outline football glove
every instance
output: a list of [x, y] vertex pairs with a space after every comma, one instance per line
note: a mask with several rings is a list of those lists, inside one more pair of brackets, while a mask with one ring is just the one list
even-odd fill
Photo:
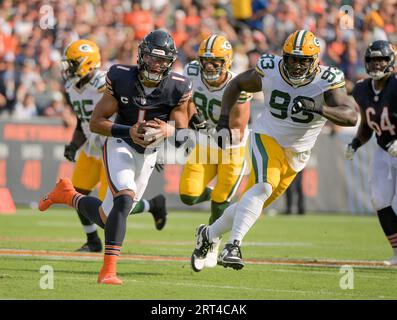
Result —
[[72, 162], [75, 162], [75, 157], [78, 149], [79, 149], [77, 145], [75, 143], [71, 142], [69, 145], [65, 145], [64, 152], [64, 157], [68, 160]]
[[348, 144], [346, 147], [344, 155], [345, 159], [350, 161], [353, 160], [354, 155], [356, 151], [352, 146], [351, 144]]
[[387, 145], [387, 150], [393, 157], [397, 157], [397, 139], [391, 142]]
[[218, 121], [218, 123], [216, 127], [217, 137], [217, 143], [219, 148], [225, 149], [226, 145], [230, 144], [232, 137], [231, 131], [229, 127], [229, 116], [227, 115], [221, 115]]
[[300, 98], [296, 100], [295, 104], [292, 107], [292, 114], [294, 114], [298, 113], [302, 110], [308, 111], [320, 114], [322, 114], [322, 105], [316, 105], [315, 101], [313, 99], [305, 97], [300, 97]]
[[210, 127], [209, 123], [207, 122], [203, 116], [199, 113], [195, 113], [191, 118], [189, 122], [189, 128], [190, 128], [197, 131], [202, 130], [208, 130]]

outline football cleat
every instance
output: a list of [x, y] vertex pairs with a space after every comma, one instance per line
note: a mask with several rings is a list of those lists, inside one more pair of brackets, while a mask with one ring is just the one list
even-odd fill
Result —
[[122, 280], [117, 277], [116, 273], [106, 273], [101, 270], [98, 276], [97, 283], [100, 284], [105, 284], [120, 285], [123, 283]]
[[208, 250], [209, 250], [212, 243], [209, 241], [208, 236], [208, 228], [206, 225], [202, 224], [196, 229], [196, 244], [195, 249], [191, 257], [191, 263], [192, 269], [196, 272], [200, 272], [205, 266], [205, 261], [207, 256]]
[[218, 263], [226, 268], [226, 267], [230, 267], [236, 270], [240, 270], [244, 267], [244, 263], [242, 259], [242, 256], [240, 248], [240, 241], [236, 240], [235, 239], [233, 243], [227, 243], [224, 248], [218, 259]]
[[213, 268], [214, 267], [217, 265], [218, 254], [220, 243], [221, 245], [221, 239], [219, 238], [215, 238], [217, 239], [214, 239], [207, 254], [207, 256], [205, 260], [205, 267]]
[[159, 195], [149, 200], [150, 209], [149, 212], [151, 212], [153, 216], [156, 229], [161, 231], [164, 227], [166, 223], [167, 218], [166, 201], [165, 197], [163, 195]]
[[102, 244], [100, 240], [98, 241], [90, 241], [86, 243], [80, 248], [75, 251], [77, 252], [101, 252], [102, 250]]
[[53, 190], [42, 198], [39, 203], [39, 210], [44, 211], [48, 209], [52, 204], [64, 204], [72, 206], [72, 202], [73, 198], [77, 193], [73, 186], [73, 185], [69, 179], [63, 179], [61, 178], [56, 184]]

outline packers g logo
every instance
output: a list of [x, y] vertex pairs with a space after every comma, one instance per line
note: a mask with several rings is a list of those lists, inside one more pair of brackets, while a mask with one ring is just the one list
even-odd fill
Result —
[[82, 52], [93, 52], [93, 49], [87, 44], [82, 44], [81, 46], [80, 44], [79, 50]]
[[223, 48], [227, 50], [233, 49], [232, 48], [232, 47], [229, 41], [225, 41], [222, 45], [222, 49]]
[[320, 47], [320, 42], [315, 36], [313, 40], [313, 41], [316, 46], [319, 47]]

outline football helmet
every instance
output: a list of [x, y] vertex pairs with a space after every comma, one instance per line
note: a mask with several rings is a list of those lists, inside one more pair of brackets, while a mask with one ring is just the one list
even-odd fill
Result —
[[100, 51], [97, 45], [93, 41], [82, 39], [73, 42], [67, 46], [64, 52], [64, 55], [61, 62], [62, 74], [65, 80], [68, 79], [76, 79], [77, 81], [84, 77], [90, 73], [94, 70], [100, 67], [101, 63]]
[[[223, 36], [215, 34], [212, 34], [201, 42], [198, 52], [198, 59], [200, 64], [201, 72], [204, 78], [205, 79], [212, 82], [217, 80], [223, 73], [229, 71], [233, 58], [233, 50], [231, 45], [229, 41]], [[212, 63], [214, 69], [210, 70], [205, 67], [206, 63]]]
[[138, 68], [144, 80], [151, 82], [159, 82], [170, 73], [172, 66], [176, 59], [178, 51], [177, 50], [173, 39], [170, 34], [162, 30], [155, 30], [148, 34], [138, 46]]
[[294, 85], [300, 85], [310, 80], [314, 75], [319, 64], [320, 42], [314, 35], [312, 32], [305, 30], [298, 30], [288, 36], [283, 47], [283, 62], [282, 67], [289, 81]]
[[[383, 40], [378, 40], [373, 42], [372, 42], [366, 50], [365, 55], [365, 65], [366, 71], [370, 77], [375, 80], [379, 80], [394, 71], [395, 57], [395, 53], [393, 48], [390, 42]], [[383, 58], [381, 59], [375, 59], [377, 58]]]

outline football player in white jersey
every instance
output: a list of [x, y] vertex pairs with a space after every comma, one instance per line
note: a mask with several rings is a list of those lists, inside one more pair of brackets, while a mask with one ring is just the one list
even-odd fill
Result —
[[243, 238], [261, 215], [261, 211], [281, 195], [288, 187], [298, 172], [304, 168], [310, 156], [310, 152], [319, 134], [327, 119], [338, 125], [347, 126], [354, 126], [357, 121], [356, 103], [353, 98], [347, 95], [343, 73], [338, 69], [319, 65], [320, 44], [317, 38], [310, 31], [297, 30], [288, 37], [283, 46], [283, 57], [265, 54], [258, 61], [256, 67], [240, 74], [230, 82], [224, 93], [222, 101], [222, 110], [217, 130], [226, 130], [232, 134], [234, 126], [233, 108], [242, 91], [255, 92], [264, 91], [264, 108], [261, 115], [253, 124], [250, 140], [252, 169], [247, 189], [238, 202], [228, 207], [220, 218], [210, 226], [200, 225], [196, 232], [196, 246], [192, 256], [200, 259], [205, 258], [213, 240], [231, 230], [230, 238], [218, 259], [218, 264], [240, 270], [244, 266], [240, 248]]
[[[253, 95], [244, 92], [240, 95], [233, 115], [240, 120], [241, 133], [243, 137], [240, 143], [225, 150], [220, 149], [214, 139], [212, 147], [208, 142], [208, 135], [198, 133], [198, 143], [190, 155], [184, 167], [180, 181], [180, 200], [187, 205], [193, 205], [204, 201], [211, 200], [211, 215], [209, 219], [209, 224], [214, 223], [229, 205], [241, 182], [246, 168], [246, 162], [244, 158], [245, 145], [248, 137], [249, 101]], [[216, 128], [221, 110], [221, 102], [223, 93], [228, 83], [236, 75], [229, 70], [233, 57], [233, 50], [231, 44], [223, 35], [212, 34], [201, 42], [198, 52], [198, 59], [186, 65], [184, 73], [192, 82], [192, 99], [189, 105], [189, 112], [193, 119], [200, 116], [204, 118], [209, 127]], [[217, 263], [218, 250], [221, 240], [216, 238], [205, 260], [196, 259], [192, 260], [192, 269], [199, 272], [205, 267], [215, 267]], [[215, 186], [211, 189], [207, 185], [216, 177], [217, 179]]]
[[[90, 131], [89, 123], [94, 107], [101, 98], [106, 87], [106, 71], [99, 70], [101, 63], [100, 51], [97, 45], [89, 40], [81, 39], [71, 43], [65, 50], [62, 62], [62, 73], [65, 80], [65, 90], [69, 101], [77, 117], [77, 124], [71, 142], [65, 146], [64, 157], [74, 163], [78, 149], [80, 150], [72, 176], [72, 184], [78, 192], [87, 195], [100, 183], [98, 195], [102, 201], [105, 197], [108, 185], [104, 168], [102, 162], [102, 149], [105, 138]], [[156, 228], [163, 229], [166, 220], [165, 201], [164, 196], [160, 195], [150, 200], [142, 199], [134, 209], [133, 213], [138, 213], [150, 210], [154, 216]], [[79, 217], [87, 236], [87, 242], [77, 251], [84, 252], [102, 252], [102, 244], [96, 230], [96, 225], [78, 212]]]

